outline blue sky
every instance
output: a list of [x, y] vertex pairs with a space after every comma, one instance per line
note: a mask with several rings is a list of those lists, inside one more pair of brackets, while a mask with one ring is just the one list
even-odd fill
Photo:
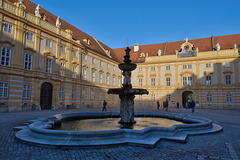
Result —
[[90, 35], [92, 35], [97, 39], [112, 48], [121, 48], [127, 46], [127, 38], [129, 41], [129, 46], [133, 46], [135, 42], [143, 45], [177, 41], [184, 40], [187, 36], [190, 40], [195, 39], [216, 36], [240, 33], [240, 11], [239, 13], [240, 0], [168, 0], [67, 0], [30, 0], [47, 10]]

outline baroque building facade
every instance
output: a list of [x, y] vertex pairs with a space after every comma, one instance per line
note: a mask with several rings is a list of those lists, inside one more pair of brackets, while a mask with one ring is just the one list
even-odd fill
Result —
[[[33, 109], [70, 108], [79, 108], [83, 106], [94, 107], [101, 106], [103, 99], [107, 100], [110, 106], [118, 106], [119, 102], [118, 96], [106, 94], [109, 88], [121, 87], [122, 81], [122, 74], [117, 65], [122, 62], [125, 48], [113, 49], [85, 33], [44, 9], [28, 0], [23, 1], [11, 0], [0, 0], [0, 25], [2, 26], [0, 30], [1, 59], [0, 68], [0, 112], [29, 110]], [[157, 100], [162, 102], [167, 98], [170, 102], [170, 106], [175, 106], [178, 101], [183, 107], [188, 99], [194, 99], [198, 107], [240, 109], [240, 76], [239, 72], [240, 68], [239, 54], [240, 34], [220, 36], [199, 39], [182, 41], [139, 46], [137, 43], [132, 47], [131, 56], [132, 61], [137, 63], [138, 67], [132, 74], [132, 81], [133, 87], [140, 88], [144, 88], [149, 91], [149, 95], [136, 96], [135, 103], [138, 106], [154, 106]]]

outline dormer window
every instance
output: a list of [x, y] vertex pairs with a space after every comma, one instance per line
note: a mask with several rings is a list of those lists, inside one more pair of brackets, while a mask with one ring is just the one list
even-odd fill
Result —
[[110, 50], [108, 49], [105, 51], [109, 54], [110, 54]]
[[146, 57], [145, 56], [145, 53], [141, 53], [140, 56], [142, 58]]
[[83, 40], [86, 44], [90, 45], [90, 39], [86, 38], [85, 38]]

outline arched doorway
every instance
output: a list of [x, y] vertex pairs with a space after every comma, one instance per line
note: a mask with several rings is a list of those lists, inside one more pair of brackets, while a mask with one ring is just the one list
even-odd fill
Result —
[[186, 106], [186, 102], [189, 101], [187, 100], [192, 101], [193, 97], [193, 92], [189, 91], [186, 91], [182, 93], [182, 104], [185, 108]]
[[42, 84], [41, 87], [40, 103], [41, 109], [51, 109], [52, 103], [52, 85], [53, 84], [49, 83], [46, 82]]

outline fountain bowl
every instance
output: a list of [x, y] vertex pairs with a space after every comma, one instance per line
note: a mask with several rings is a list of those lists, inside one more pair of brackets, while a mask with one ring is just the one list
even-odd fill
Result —
[[118, 65], [121, 70], [126, 71], [132, 71], [136, 69], [137, 65], [133, 63], [122, 63]]
[[70, 131], [54, 130], [55, 127], [61, 125], [62, 121], [66, 121], [83, 119], [120, 117], [119, 112], [109, 112], [105, 113], [99, 112], [87, 112], [83, 113], [76, 113], [60, 114], [49, 117], [42, 117], [35, 120], [30, 120], [28, 126], [18, 127], [14, 129], [19, 130], [15, 135], [17, 139], [26, 143], [34, 145], [55, 148], [95, 147], [93, 148], [104, 146], [125, 144], [142, 146], [151, 148], [155, 146], [159, 141], [163, 139], [168, 140], [173, 140], [183, 142], [185, 142], [189, 135], [198, 135], [211, 133], [221, 131], [222, 127], [219, 125], [215, 124], [209, 119], [191, 116], [182, 114], [178, 114], [162, 112], [136, 112], [134, 116], [141, 117], [158, 117], [171, 119], [183, 122], [188, 124], [175, 125], [169, 128], [163, 127], [148, 127], [142, 130], [124, 129], [101, 131]]

